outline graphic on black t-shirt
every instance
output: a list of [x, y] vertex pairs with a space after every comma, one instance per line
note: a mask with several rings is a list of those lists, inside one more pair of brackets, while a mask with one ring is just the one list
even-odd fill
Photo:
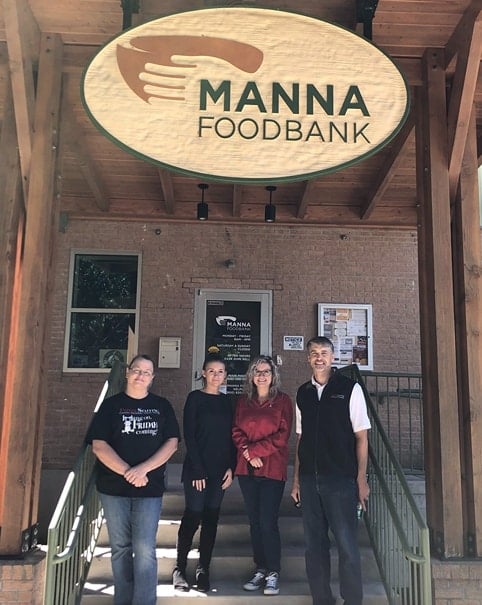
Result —
[[159, 426], [158, 418], [152, 417], [156, 415], [159, 416], [159, 410], [153, 409], [144, 409], [140, 408], [132, 410], [121, 409], [120, 412], [123, 428], [121, 431], [122, 434], [131, 435], [150, 435], [154, 436], [158, 434]]

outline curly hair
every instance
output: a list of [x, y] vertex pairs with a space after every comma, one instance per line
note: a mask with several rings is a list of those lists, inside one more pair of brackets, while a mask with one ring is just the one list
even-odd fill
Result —
[[271, 399], [275, 397], [279, 390], [281, 381], [279, 371], [277, 366], [271, 357], [264, 355], [260, 355], [251, 360], [246, 373], [243, 387], [243, 391], [251, 401], [257, 394], [257, 389], [253, 381], [257, 367], [262, 363], [269, 364], [272, 375], [271, 384], [269, 390], [269, 398]]

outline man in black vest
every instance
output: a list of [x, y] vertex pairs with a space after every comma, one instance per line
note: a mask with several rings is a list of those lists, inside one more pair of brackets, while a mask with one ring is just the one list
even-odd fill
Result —
[[305, 558], [307, 576], [314, 605], [333, 605], [336, 601], [330, 586], [330, 548], [329, 529], [333, 534], [338, 547], [339, 565], [340, 593], [346, 605], [361, 605], [363, 597], [360, 558], [357, 537], [357, 504], [365, 510], [369, 489], [366, 473], [368, 457], [368, 430], [370, 426], [364, 395], [360, 385], [333, 370], [334, 349], [332, 341], [325, 337], [314, 337], [307, 344], [309, 362], [313, 371], [312, 379], [299, 387], [296, 400], [296, 430], [298, 437], [293, 483], [291, 495], [294, 500], [301, 503], [306, 547]]

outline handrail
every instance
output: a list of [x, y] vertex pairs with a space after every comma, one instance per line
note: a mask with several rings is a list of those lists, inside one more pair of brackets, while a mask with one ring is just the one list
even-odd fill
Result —
[[56, 564], [67, 560], [72, 554], [78, 543], [80, 534], [78, 530], [82, 522], [86, 517], [88, 509], [87, 510], [87, 505], [90, 500], [92, 492], [95, 488], [95, 476], [92, 474], [87, 485], [84, 497], [79, 507], [66, 542], [66, 546], [63, 551], [54, 555], [54, 561]]
[[368, 509], [365, 518], [367, 529], [390, 605], [430, 605], [432, 601], [429, 530], [417, 506], [409, 487], [404, 473], [383, 427], [358, 366], [355, 364], [338, 370], [359, 383], [364, 393], [372, 426], [369, 439], [369, 465], [368, 470], [371, 490]]
[[[68, 476], [48, 528], [45, 589], [43, 601], [44, 605], [78, 605], [93, 556], [93, 552], [101, 528], [103, 516], [100, 501], [95, 486], [95, 457], [90, 446], [84, 442], [73, 469]], [[95, 406], [94, 415], [105, 398], [121, 391], [124, 383], [124, 364], [116, 361], [104, 384]]]

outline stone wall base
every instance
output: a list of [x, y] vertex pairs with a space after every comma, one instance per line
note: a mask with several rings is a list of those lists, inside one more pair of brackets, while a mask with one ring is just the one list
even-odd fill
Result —
[[482, 605], [482, 561], [438, 561], [432, 559], [431, 563], [434, 601], [434, 605]]
[[15, 560], [13, 559], [0, 559], [0, 605], [42, 605], [44, 589], [46, 554], [39, 550], [27, 554], [24, 558]]

